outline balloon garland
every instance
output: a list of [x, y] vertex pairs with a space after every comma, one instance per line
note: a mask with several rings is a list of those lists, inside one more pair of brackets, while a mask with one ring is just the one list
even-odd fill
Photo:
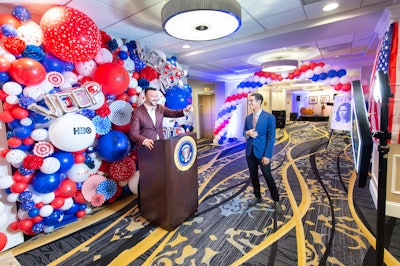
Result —
[[254, 75], [249, 77], [238, 85], [236, 89], [232, 90], [231, 94], [226, 97], [224, 104], [220, 107], [215, 124], [215, 127], [213, 132], [214, 136], [213, 143], [218, 144], [222, 144], [227, 141], [227, 130], [232, 113], [232, 111], [236, 110], [237, 105], [243, 102], [243, 100], [247, 98], [248, 94], [263, 86], [264, 84], [268, 84], [274, 81], [290, 80], [297, 79], [304, 80], [308, 79], [317, 82], [319, 81], [326, 85], [332, 86], [334, 90], [347, 92], [351, 90], [351, 77], [347, 76], [347, 71], [344, 69], [334, 69], [331, 65], [320, 62], [319, 63], [311, 62], [309, 63], [305, 63], [291, 72], [275, 73], [259, 71], [254, 73]]
[[[0, 176], [0, 188], [6, 192], [8, 202], [18, 204], [18, 220], [7, 226], [10, 230], [17, 230], [29, 235], [52, 232], [55, 228], [77, 220], [91, 212], [92, 208], [111, 203], [124, 194], [137, 193], [139, 174], [136, 166], [139, 159], [126, 134], [129, 130], [131, 112], [144, 102], [144, 88], [151, 86], [159, 90], [160, 103], [172, 109], [179, 109], [191, 103], [191, 87], [184, 83], [187, 74], [175, 57], [167, 58], [163, 52], [141, 47], [137, 41], [123, 41], [99, 30], [95, 24], [88, 16], [73, 8], [61, 6], [52, 8], [45, 12], [39, 24], [32, 21], [30, 11], [22, 6], [15, 6], [10, 14], [0, 14], [1, 39], [0, 52], [0, 99], [3, 103], [3, 109], [0, 113], [0, 120], [6, 124], [8, 148], [0, 153], [13, 168], [12, 175]], [[176, 126], [185, 129], [193, 124], [188, 120]], [[0, 234], [0, 251], [7, 238]]]

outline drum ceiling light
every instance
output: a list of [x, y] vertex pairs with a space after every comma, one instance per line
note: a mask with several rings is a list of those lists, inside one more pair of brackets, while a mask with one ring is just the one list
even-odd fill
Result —
[[237, 31], [241, 25], [241, 6], [237, 1], [233, 0], [228, 1], [224, 0], [169, 0], [163, 7], [161, 13], [162, 27], [168, 34], [179, 39], [195, 41], [204, 41], [217, 39], [225, 37]]
[[267, 72], [274, 72], [278, 73], [283, 72], [287, 72], [295, 70], [298, 66], [298, 61], [296, 60], [287, 60], [281, 59], [283, 60], [274, 60], [262, 63], [261, 66], [262, 71]]

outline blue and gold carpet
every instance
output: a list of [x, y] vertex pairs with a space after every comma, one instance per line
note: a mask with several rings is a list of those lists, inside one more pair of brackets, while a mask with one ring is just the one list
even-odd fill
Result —
[[[328, 145], [329, 134], [326, 122], [289, 122], [284, 129], [278, 129], [272, 164], [272, 172], [279, 190], [283, 213], [275, 213], [267, 186], [261, 175], [263, 202], [251, 208], [248, 203], [253, 197], [244, 151], [245, 143], [238, 141], [222, 146], [212, 145], [210, 141], [198, 141], [198, 157], [199, 207], [194, 217], [170, 232], [150, 224], [140, 216], [135, 196], [128, 196], [112, 206], [102, 208], [78, 222], [71, 224], [48, 235], [37, 235], [11, 251], [21, 265], [212, 265], [374, 265], [374, 236], [376, 212], [367, 188], [358, 188], [353, 166], [349, 134], [333, 135]], [[386, 265], [399, 265], [400, 253], [400, 227], [398, 219], [388, 218], [387, 230], [389, 234], [385, 259]]]

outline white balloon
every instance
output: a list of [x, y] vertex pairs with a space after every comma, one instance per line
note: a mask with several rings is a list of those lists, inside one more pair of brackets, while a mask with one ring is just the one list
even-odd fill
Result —
[[14, 185], [14, 181], [12, 177], [13, 176], [7, 175], [5, 176], [1, 176], [0, 179], [0, 189], [5, 189], [9, 188], [13, 183]]
[[36, 190], [34, 194], [34, 192], [31, 192], [35, 195], [36, 194], [41, 198], [41, 200], [44, 204], [48, 204], [52, 202], [53, 201], [55, 197], [55, 193], [53, 192], [43, 194], [41, 193], [37, 193]]
[[111, 52], [107, 49], [105, 48], [101, 48], [94, 58], [94, 59], [97, 64], [101, 64], [108, 63], [113, 61], [113, 56]]
[[62, 73], [63, 76], [65, 80], [64, 84], [65, 83], [70, 83], [72, 85], [78, 82], [78, 78], [76, 74], [70, 71], [66, 71]]
[[140, 173], [138, 169], [128, 181], [128, 186], [132, 193], [136, 195], [138, 194], [138, 186], [140, 175]]
[[11, 193], [7, 195], [7, 201], [10, 202], [17, 202], [19, 195], [19, 193]]
[[55, 228], [53, 227], [55, 226], [44, 226], [43, 229], [44, 234], [45, 233], [49, 233], [53, 232]]
[[28, 126], [32, 124], [33, 123], [32, 119], [28, 118], [24, 118], [20, 120], [20, 124], [24, 126]]
[[6, 159], [10, 164], [17, 165], [22, 163], [24, 159], [27, 155], [25, 152], [19, 149], [15, 149], [8, 151], [6, 155]]
[[73, 181], [77, 183], [85, 181], [89, 176], [91, 172], [90, 171], [89, 167], [84, 163], [77, 163], [79, 164], [74, 164], [67, 172], [68, 178]]
[[32, 86], [28, 86], [23, 89], [23, 92], [24, 96], [30, 97], [37, 101], [39, 101], [43, 99], [45, 94], [42, 90], [38, 85], [34, 85]]
[[41, 209], [40, 207], [39, 215], [43, 217], [47, 217], [51, 215], [54, 210], [54, 208], [50, 205], [44, 205]]
[[332, 79], [331, 77], [330, 84], [334, 86], [335, 85], [339, 84], [340, 82], [340, 78], [338, 77], [333, 77]]
[[46, 174], [50, 174], [54, 173], [58, 171], [61, 165], [60, 161], [57, 158], [53, 157], [48, 157], [44, 159], [43, 162], [42, 166], [40, 167], [40, 171]]
[[314, 71], [310, 69], [306, 71], [305, 74], [306, 78], [312, 78], [314, 75]]
[[13, 95], [10, 95], [6, 97], [6, 102], [12, 105], [17, 104], [19, 102], [19, 98], [17, 96]]
[[67, 113], [61, 118], [56, 120], [50, 125], [48, 133], [49, 133], [49, 138], [53, 145], [59, 149], [70, 152], [80, 151], [92, 145], [95, 139], [96, 135], [96, 130], [94, 125], [92, 121], [88, 118], [82, 115], [78, 114], [71, 113]]
[[95, 72], [97, 68], [97, 66], [94, 60], [90, 60], [90, 61], [75, 63], [75, 68], [78, 73], [83, 76], [89, 77], [93, 77]]
[[3, 58], [9, 62], [11, 63], [15, 61], [16, 59], [17, 58], [13, 55], [9, 53], [6, 53], [1, 55], [2, 57]]
[[138, 99], [138, 96], [136, 95], [134, 95], [130, 97], [130, 102], [133, 103], [137, 103]]
[[22, 25], [17, 28], [17, 37], [25, 42], [25, 45], [32, 45], [39, 46], [42, 44], [43, 38], [43, 33], [39, 25], [33, 21], [31, 19], [30, 21]]
[[320, 66], [316, 66], [314, 69], [314, 73], [317, 75], [321, 74], [323, 72], [323, 68]]
[[17, 212], [17, 216], [19, 220], [23, 220], [29, 218], [28, 212], [21, 209], [20, 208]]
[[342, 76], [340, 79], [340, 83], [342, 84], [346, 84], [350, 82], [351, 82], [351, 80], [349, 76], [345, 75], [346, 76]]
[[69, 209], [73, 206], [74, 202], [74, 201], [70, 196], [68, 199], [67, 197], [64, 201], [64, 202], [63, 206], [60, 209], [64, 211]]
[[328, 73], [332, 68], [333, 67], [329, 64], [325, 64], [323, 67], [323, 72]]
[[63, 82], [59, 87], [60, 90], [62, 91], [66, 91], [71, 89], [72, 87], [72, 85], [71, 84], [67, 82]]
[[131, 77], [130, 79], [129, 86], [131, 88], [136, 88], [138, 85], [138, 80], [134, 79], [136, 78]]
[[47, 130], [43, 128], [38, 128], [40, 129], [34, 129], [31, 133], [31, 138], [36, 141], [42, 141], [47, 140], [48, 136], [48, 132]]
[[[5, 206], [4, 208], [4, 203], [0, 201], [0, 214], [3, 214], [4, 212]], [[0, 227], [1, 229], [1, 225]]]
[[137, 93], [141, 93], [143, 90], [141, 86], [136, 86], [135, 89]]
[[19, 83], [11, 81], [4, 83], [3, 87], [3, 91], [9, 95], [18, 95], [22, 93], [22, 87]]

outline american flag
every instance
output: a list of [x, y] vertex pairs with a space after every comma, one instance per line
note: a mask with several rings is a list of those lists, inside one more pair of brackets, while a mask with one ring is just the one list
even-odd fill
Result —
[[[376, 71], [382, 71], [388, 75], [391, 92], [394, 97], [389, 98], [388, 130], [392, 133], [392, 138], [388, 141], [391, 143], [400, 143], [400, 83], [400, 69], [398, 65], [400, 55], [398, 51], [399, 41], [399, 25], [397, 21], [389, 26], [382, 39], [377, 52], [370, 84], [369, 111], [371, 118], [371, 131], [379, 131], [380, 127], [380, 105], [375, 102], [374, 95], [374, 83]], [[395, 104], [397, 102], [397, 107]]]

